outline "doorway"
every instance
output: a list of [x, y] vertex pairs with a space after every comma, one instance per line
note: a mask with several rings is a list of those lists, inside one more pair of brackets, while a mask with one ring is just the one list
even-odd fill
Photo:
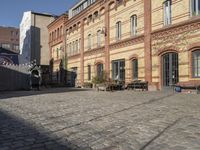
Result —
[[178, 82], [179, 82], [179, 73], [178, 58], [178, 54], [174, 52], [169, 52], [171, 53], [167, 53], [162, 56], [162, 70], [163, 84], [162, 82], [163, 86], [164, 87], [168, 87], [172, 86]]

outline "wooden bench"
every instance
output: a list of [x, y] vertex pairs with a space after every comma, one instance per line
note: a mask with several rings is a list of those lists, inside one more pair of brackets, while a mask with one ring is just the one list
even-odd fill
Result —
[[147, 91], [148, 89], [148, 82], [146, 81], [137, 80], [135, 81], [134, 81], [128, 84], [126, 88], [129, 90], [131, 89], [135, 90], [136, 89], [141, 89], [143, 92], [144, 90]]
[[200, 79], [199, 81], [197, 80], [191, 80], [193, 81], [181, 82], [177, 83], [175, 86], [175, 88], [180, 88], [180, 92], [183, 92], [181, 91], [185, 90], [189, 92], [195, 91], [198, 95], [200, 92]]

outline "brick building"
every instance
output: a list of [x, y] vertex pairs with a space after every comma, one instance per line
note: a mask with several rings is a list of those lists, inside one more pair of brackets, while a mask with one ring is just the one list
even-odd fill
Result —
[[10, 50], [16, 53], [19, 53], [19, 29], [14, 27], [6, 27], [0, 26], [0, 47]]
[[53, 82], [60, 83], [64, 81], [66, 65], [65, 60], [66, 60], [65, 43], [64, 29], [64, 25], [68, 18], [68, 14], [64, 14], [60, 16], [54, 21], [50, 24], [48, 25], [49, 37], [50, 58], [51, 74], [52, 78], [51, 76]]
[[160, 89], [174, 84], [178, 82], [185, 83], [200, 82], [200, 6], [199, 8], [200, 0], [163, 0], [159, 1], [151, 0], [82, 0], [69, 10], [69, 18], [65, 25], [65, 43], [67, 55], [67, 64], [68, 70], [75, 70], [77, 73], [77, 79], [82, 86], [86, 82], [90, 82], [93, 76], [100, 76], [104, 70], [111, 79], [123, 80], [127, 83], [133, 80], [144, 80], [149, 82], [150, 87]]

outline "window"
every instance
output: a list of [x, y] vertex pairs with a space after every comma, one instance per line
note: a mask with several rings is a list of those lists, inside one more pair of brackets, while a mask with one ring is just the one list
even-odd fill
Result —
[[113, 80], [122, 81], [126, 80], [125, 79], [125, 60], [124, 59], [122, 60], [116, 60], [112, 62], [112, 76]]
[[60, 31], [60, 35], [63, 35], [63, 29], [61, 25]]
[[163, 3], [164, 7], [164, 25], [168, 25], [171, 24], [171, 0], [167, 0]]
[[58, 60], [59, 56], [59, 51], [58, 47], [56, 53], [57, 56], [56, 56]]
[[134, 36], [136, 35], [137, 29], [137, 17], [138, 16], [135, 15], [131, 16], [131, 35]]
[[97, 33], [97, 45], [98, 47], [101, 46], [101, 30], [98, 30]]
[[11, 31], [11, 36], [14, 36], [14, 31]]
[[79, 39], [78, 48], [78, 52], [80, 52], [81, 39]]
[[90, 82], [91, 78], [91, 65], [88, 65], [88, 79]]
[[9, 49], [11, 48], [11, 45], [10, 44], [2, 43], [2, 48]]
[[49, 43], [51, 40], [51, 32], [49, 35]]
[[121, 38], [121, 22], [120, 21], [116, 23], [116, 40], [120, 40]]
[[88, 36], [88, 49], [91, 49], [92, 41], [92, 37], [90, 33]]
[[72, 53], [72, 45], [70, 41], [69, 48], [69, 54], [71, 57]]
[[19, 49], [19, 45], [15, 45], [14, 43], [13, 48], [13, 49], [18, 51]]
[[57, 32], [57, 39], [60, 35], [59, 36], [60, 32], [59, 28], [58, 27]]
[[133, 60], [132, 61], [132, 79], [134, 80], [138, 79], [138, 61], [139, 60], [135, 59]]
[[200, 15], [200, 0], [191, 0], [191, 16], [195, 16]]
[[103, 64], [101, 63], [97, 65], [97, 77], [100, 79], [104, 78], [103, 77]]
[[78, 53], [78, 48], [79, 50], [78, 44], [79, 46], [78, 40], [76, 40], [76, 53]]
[[97, 18], [99, 15], [97, 10], [94, 14], [94, 18]]
[[192, 65], [193, 73], [193, 77], [198, 78], [200, 78], [200, 50], [195, 50], [197, 51], [192, 52], [192, 56], [193, 66]]
[[76, 46], [75, 45], [75, 41], [73, 41], [73, 54], [75, 54], [75, 50]]

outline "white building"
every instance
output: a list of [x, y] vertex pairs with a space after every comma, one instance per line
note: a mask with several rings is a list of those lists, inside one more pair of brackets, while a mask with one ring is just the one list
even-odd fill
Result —
[[28, 11], [29, 12], [24, 12], [22, 20], [20, 24], [20, 55], [21, 53], [27, 63], [36, 59], [38, 65], [45, 65], [43, 66], [49, 65], [49, 57], [50, 59], [49, 52], [49, 44], [48, 46], [49, 39], [47, 26], [53, 21], [55, 20], [55, 16], [49, 14], [39, 13]]

